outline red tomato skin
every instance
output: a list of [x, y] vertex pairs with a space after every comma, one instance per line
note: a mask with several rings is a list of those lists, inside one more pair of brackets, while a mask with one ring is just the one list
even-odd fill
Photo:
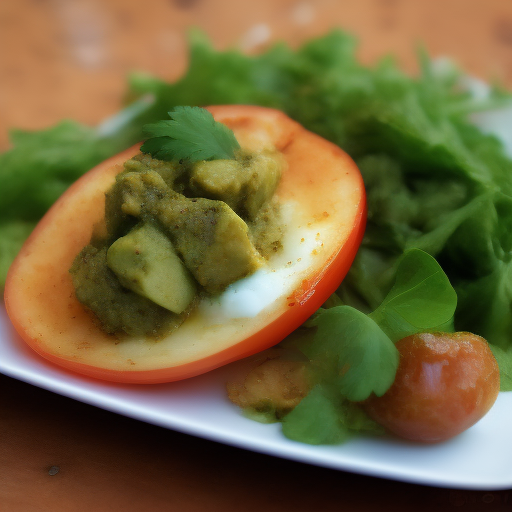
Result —
[[444, 441], [458, 435], [481, 419], [493, 405], [498, 395], [500, 384], [499, 368], [486, 340], [476, 335], [465, 332], [455, 333], [423, 333], [410, 336], [398, 341], [396, 345], [400, 354], [400, 363], [394, 383], [382, 397], [372, 397], [365, 404], [366, 410], [371, 417], [391, 432], [402, 438], [417, 442], [432, 443]]
[[[310, 170], [302, 163], [314, 149], [319, 148], [328, 164], [332, 161], [342, 162], [343, 174], [349, 176], [358, 195], [357, 212], [351, 223], [348, 237], [322, 268], [313, 268], [310, 273], [287, 299], [286, 306], [275, 320], [262, 325], [258, 331], [244, 338], [233, 340], [232, 345], [218, 352], [208, 354], [191, 361], [165, 364], [148, 369], [140, 369], [137, 361], [128, 360], [131, 368], [121, 369], [110, 366], [108, 359], [103, 365], [91, 364], [81, 356], [87, 353], [78, 342], [74, 356], [63, 355], [59, 343], [75, 343], [74, 328], [91, 333], [86, 343], [94, 343], [95, 337], [105, 337], [74, 297], [68, 270], [75, 256], [88, 241], [93, 224], [99, 221], [97, 217], [98, 206], [104, 202], [104, 192], [120, 170], [120, 165], [139, 150], [136, 146], [102, 163], [71, 186], [41, 221], [27, 241], [8, 273], [4, 295], [7, 312], [17, 332], [26, 343], [47, 360], [80, 374], [108, 381], [130, 383], [157, 383], [174, 381], [195, 376], [256, 353], [275, 345], [305, 321], [334, 292], [349, 269], [364, 234], [366, 215], [366, 201], [362, 179], [353, 161], [339, 148], [304, 129], [280, 112], [260, 107], [232, 105], [209, 107], [214, 116], [243, 135], [255, 123], [270, 132], [277, 148], [282, 150], [294, 172], [284, 174], [281, 185], [284, 197], [295, 190], [305, 195], [309, 194], [323, 213], [322, 201], [309, 193], [311, 181], [321, 182], [316, 168]], [[49, 239], [47, 234], [56, 224], [67, 235]], [[50, 239], [53, 249], [50, 260], [40, 257], [40, 248], [49, 246]], [[344, 179], [338, 174], [334, 177], [331, 172], [330, 180], [323, 179], [322, 191], [328, 191], [332, 181]], [[66, 328], [71, 327], [70, 333], [61, 329], [61, 319], [66, 318]], [[78, 205], [81, 214], [73, 213]], [[53, 336], [60, 337], [61, 341], [56, 341]], [[61, 264], [57, 269], [56, 258]]]

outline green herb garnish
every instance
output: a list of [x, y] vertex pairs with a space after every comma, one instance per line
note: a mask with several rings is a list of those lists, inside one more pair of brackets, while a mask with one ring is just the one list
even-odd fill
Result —
[[318, 365], [323, 378], [327, 375], [329, 381], [333, 383], [341, 395], [351, 401], [362, 401], [369, 397], [372, 392], [381, 397], [389, 388], [394, 380], [399, 361], [399, 353], [389, 336], [370, 317], [350, 306], [343, 305], [320, 311], [307, 325], [316, 329], [311, 342], [304, 350], [314, 366]]
[[425, 252], [417, 249], [413, 249], [406, 252], [399, 263], [396, 274], [395, 283], [379, 307], [368, 316], [377, 323], [384, 332], [395, 342], [402, 338], [419, 332], [432, 331], [450, 332], [454, 330], [453, 319], [457, 303], [457, 295], [448, 278], [436, 260]]
[[160, 160], [171, 161], [187, 160], [192, 162], [202, 160], [233, 159], [236, 152], [240, 147], [232, 131], [225, 125], [216, 121], [208, 110], [198, 107], [181, 106], [168, 113], [172, 120], [163, 120], [152, 124], [144, 125], [143, 133], [149, 137], [140, 149], [144, 153], [149, 153], [153, 157]]
[[365, 432], [369, 434], [383, 434], [383, 428], [368, 417], [364, 411], [356, 404], [340, 397], [331, 385], [323, 383], [315, 385], [305, 398], [289, 413], [282, 420], [282, 432], [288, 438], [300, 442], [314, 445], [329, 444], [338, 444], [345, 441], [356, 432]]

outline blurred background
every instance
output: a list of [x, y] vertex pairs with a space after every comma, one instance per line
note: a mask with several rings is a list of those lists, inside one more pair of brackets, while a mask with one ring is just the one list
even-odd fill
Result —
[[175, 80], [186, 70], [186, 32], [191, 27], [198, 27], [207, 34], [217, 49], [236, 47], [246, 52], [255, 53], [280, 39], [296, 47], [310, 37], [321, 35], [333, 27], [342, 27], [360, 38], [360, 59], [368, 64], [391, 52], [406, 71], [416, 72], [416, 47], [422, 43], [432, 56], [449, 55], [471, 74], [512, 86], [512, 9], [509, 0], [446, 0], [442, 2], [423, 0], [263, 0], [255, 1], [208, 0], [0, 0], [0, 150], [8, 147], [7, 130], [12, 127], [36, 129], [50, 125], [63, 118], [70, 118], [92, 125], [118, 110], [123, 100], [127, 74], [132, 70], [145, 71], [168, 80]]

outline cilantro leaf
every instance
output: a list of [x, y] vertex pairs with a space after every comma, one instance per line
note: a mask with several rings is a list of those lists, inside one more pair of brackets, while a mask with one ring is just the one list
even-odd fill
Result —
[[288, 438], [300, 442], [316, 445], [341, 443], [357, 432], [363, 432], [374, 434], [383, 434], [383, 428], [368, 417], [361, 406], [339, 396], [333, 387], [324, 383], [315, 385], [304, 399], [289, 413], [282, 420], [282, 432]]
[[142, 146], [140, 150], [160, 160], [173, 161], [185, 160], [192, 161], [222, 159], [234, 159], [235, 153], [240, 147], [232, 131], [226, 126], [214, 120], [212, 114], [205, 109], [198, 107], [181, 106], [168, 113], [171, 119], [145, 125], [143, 131], [149, 137]]
[[290, 439], [301, 442], [314, 445], [327, 444], [337, 444], [346, 440], [349, 436], [349, 432], [340, 421], [336, 400], [331, 395], [324, 386], [316, 385], [300, 403], [289, 413], [282, 419], [282, 431], [285, 436]]
[[418, 249], [412, 249], [405, 252], [398, 265], [395, 282], [392, 288], [377, 309], [369, 315], [392, 340], [396, 341], [404, 337], [420, 332], [438, 330], [453, 330], [453, 317], [457, 303], [457, 295], [448, 278], [437, 261], [427, 253]]
[[373, 391], [378, 397], [385, 393], [394, 380], [399, 360], [399, 353], [392, 341], [369, 316], [349, 306], [339, 306], [326, 310], [320, 310], [314, 318], [308, 322], [308, 326], [317, 328], [310, 343], [302, 351], [319, 367], [320, 375], [328, 375], [328, 380], [334, 383], [341, 394], [351, 401], [361, 401], [369, 397]]

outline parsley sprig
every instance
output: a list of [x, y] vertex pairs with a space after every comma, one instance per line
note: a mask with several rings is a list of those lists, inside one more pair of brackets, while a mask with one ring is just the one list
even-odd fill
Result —
[[160, 160], [173, 161], [187, 160], [192, 162], [202, 160], [233, 159], [236, 152], [240, 147], [233, 132], [226, 126], [216, 121], [208, 110], [199, 107], [181, 106], [168, 113], [171, 119], [145, 125], [143, 131], [148, 138], [141, 148], [142, 153], [149, 153], [153, 157]]

